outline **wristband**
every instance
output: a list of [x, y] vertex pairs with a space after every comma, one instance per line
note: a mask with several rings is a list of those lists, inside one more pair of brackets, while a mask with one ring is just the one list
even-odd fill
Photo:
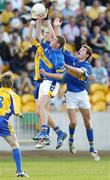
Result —
[[31, 19], [31, 24], [35, 25], [36, 21], [35, 21]]

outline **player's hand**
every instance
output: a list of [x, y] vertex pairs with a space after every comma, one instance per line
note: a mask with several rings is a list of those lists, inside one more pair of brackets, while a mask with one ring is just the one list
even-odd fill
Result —
[[65, 68], [68, 68], [68, 65], [64, 63]]
[[57, 18], [53, 21], [55, 22], [53, 23], [55, 27], [60, 27], [62, 23], [63, 22], [59, 20], [61, 19]]
[[46, 75], [46, 71], [44, 69], [40, 69], [40, 74], [45, 75]]

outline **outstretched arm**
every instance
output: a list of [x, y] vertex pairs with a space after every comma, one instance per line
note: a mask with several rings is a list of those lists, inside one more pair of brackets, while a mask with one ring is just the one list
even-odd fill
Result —
[[83, 73], [85, 73], [83, 69], [78, 68], [65, 64], [66, 69], [67, 69], [74, 73], [78, 76], [80, 77], [81, 76], [85, 74]]
[[54, 24], [54, 30], [56, 35], [60, 35], [61, 34], [60, 29], [62, 23], [63, 22], [59, 20], [61, 19], [57, 18], [54, 20], [53, 26]]
[[45, 69], [40, 69], [40, 74], [41, 74], [49, 78], [58, 79], [63, 79], [63, 74], [53, 73], [49, 73], [44, 70]]

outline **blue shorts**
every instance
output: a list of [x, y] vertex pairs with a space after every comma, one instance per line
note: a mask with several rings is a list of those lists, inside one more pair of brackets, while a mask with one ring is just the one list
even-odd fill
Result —
[[3, 117], [0, 117], [0, 136], [3, 137], [10, 136], [11, 134], [15, 134], [15, 133], [12, 123], [8, 121]]

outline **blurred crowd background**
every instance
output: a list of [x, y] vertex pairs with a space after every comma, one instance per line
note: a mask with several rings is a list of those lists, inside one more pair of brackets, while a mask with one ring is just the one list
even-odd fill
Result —
[[[93, 111], [104, 111], [109, 110], [110, 100], [110, 1], [108, 0], [101, 1], [95, 0], [47, 0], [43, 1], [37, 0], [0, 0], [0, 74], [9, 70], [13, 72], [16, 80], [14, 86], [15, 91], [20, 95], [23, 105], [23, 112], [35, 112], [35, 106], [33, 94], [33, 85], [34, 63], [34, 55], [31, 50], [31, 45], [28, 39], [28, 29], [31, 18], [31, 8], [35, 3], [40, 2], [44, 3], [46, 7], [49, 11], [52, 21], [57, 17], [58, 17], [62, 20], [61, 33], [65, 38], [67, 43], [66, 46], [73, 53], [79, 50], [82, 44], [86, 43], [91, 46], [93, 50], [93, 54], [91, 59], [91, 63], [93, 67], [93, 71], [89, 81], [88, 91]], [[66, 104], [65, 103], [65, 98], [66, 84], [60, 86], [59, 94], [52, 100], [51, 109], [53, 111], [65, 111]], [[47, 33], [47, 28], [44, 21], [43, 33]], [[35, 37], [35, 32], [33, 32], [33, 33]]]

